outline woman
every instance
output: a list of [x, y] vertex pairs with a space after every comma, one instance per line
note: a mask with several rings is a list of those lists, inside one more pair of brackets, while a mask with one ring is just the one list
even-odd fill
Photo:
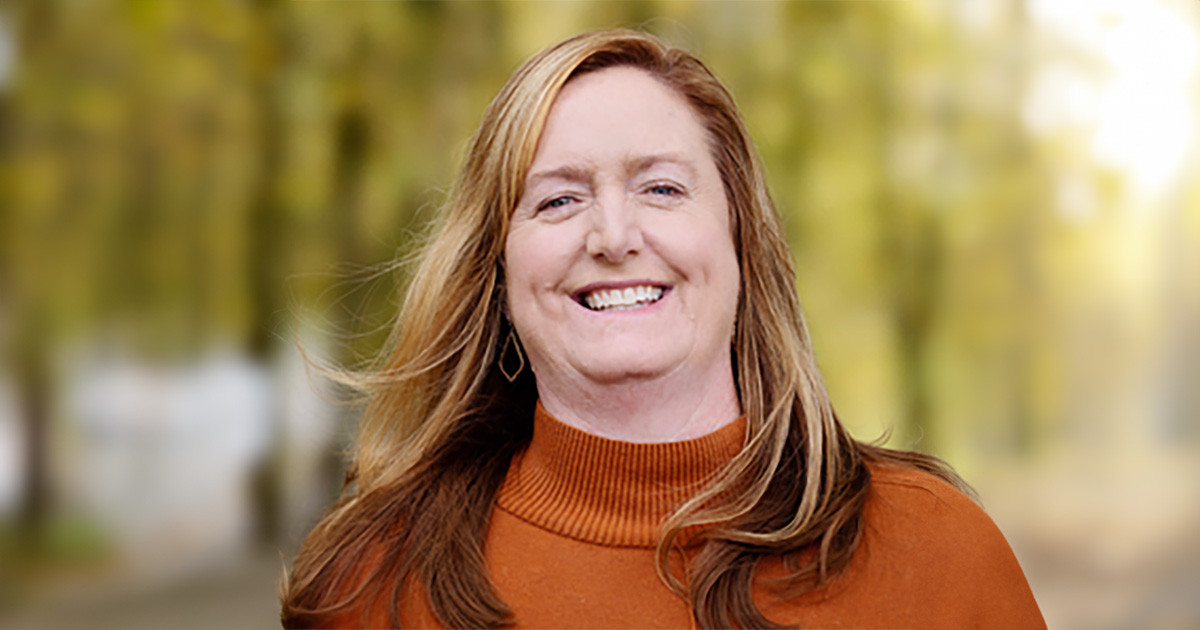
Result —
[[576, 36], [533, 57], [515, 73], [485, 113], [435, 235], [428, 244], [406, 295], [385, 362], [363, 385], [369, 394], [350, 477], [354, 487], [310, 533], [284, 589], [283, 620], [287, 626], [760, 627], [1044, 627], [1020, 568], [997, 528], [960, 490], [963, 483], [936, 458], [857, 443], [838, 423], [816, 367], [798, 303], [789, 253], [746, 130], [729, 94], [698, 60], [643, 33], [611, 31]]

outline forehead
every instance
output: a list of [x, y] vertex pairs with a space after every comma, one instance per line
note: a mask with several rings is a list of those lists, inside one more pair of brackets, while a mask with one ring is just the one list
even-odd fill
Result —
[[625, 66], [618, 66], [588, 73], [571, 79], [562, 89], [553, 102], [535, 152], [534, 165], [577, 159], [583, 153], [613, 155], [626, 154], [633, 156], [680, 152], [698, 160], [711, 160], [706, 129], [685, 99], [672, 88], [642, 69]]

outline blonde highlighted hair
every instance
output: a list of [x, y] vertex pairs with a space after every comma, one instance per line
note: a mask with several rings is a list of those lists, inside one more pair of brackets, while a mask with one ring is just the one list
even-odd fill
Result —
[[[699, 60], [644, 33], [616, 30], [579, 35], [537, 54], [517, 70], [485, 112], [435, 232], [424, 248], [378, 370], [357, 380], [367, 395], [347, 491], [309, 535], [284, 586], [282, 618], [286, 626], [319, 626], [340, 613], [381, 597], [391, 598], [391, 623], [398, 626], [398, 604], [407, 581], [418, 580], [435, 615], [448, 627], [496, 627], [512, 623], [512, 612], [495, 592], [481, 553], [491, 511], [512, 457], [529, 443], [537, 392], [529, 369], [511, 383], [498, 372], [497, 359], [505, 339], [503, 253], [510, 215], [519, 199], [547, 114], [561, 88], [575, 76], [615, 66], [638, 67], [682, 95], [702, 123], [727, 196], [741, 280], [734, 344], [735, 377], [748, 428], [744, 448], [715, 478], [664, 522], [656, 556], [662, 580], [689, 603], [700, 627], [772, 627], [750, 597], [755, 568], [765, 556], [792, 555], [795, 561], [790, 583], [798, 594], [815, 587], [846, 566], [858, 545], [870, 476], [867, 461], [921, 468], [961, 486], [939, 460], [925, 456], [856, 443], [837, 420], [814, 359], [796, 291], [790, 252], [751, 140], [730, 94]], [[670, 574], [667, 559], [685, 532], [697, 532], [702, 546], [683, 576]], [[366, 556], [380, 559], [366, 568], [355, 563]]]

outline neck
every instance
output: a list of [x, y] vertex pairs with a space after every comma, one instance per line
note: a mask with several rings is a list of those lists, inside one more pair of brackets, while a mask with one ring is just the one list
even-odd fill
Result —
[[570, 379], [538, 378], [538, 392], [543, 407], [559, 421], [586, 432], [613, 440], [648, 443], [681, 441], [699, 437], [717, 430], [739, 417], [741, 412], [730, 364], [725, 363], [723, 368], [699, 374], [681, 371], [653, 378], [633, 378], [612, 383], [595, 383], [582, 378]]

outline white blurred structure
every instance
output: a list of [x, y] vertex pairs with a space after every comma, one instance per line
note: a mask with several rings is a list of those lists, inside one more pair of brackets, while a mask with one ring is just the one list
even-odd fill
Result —
[[[282, 543], [287, 547], [298, 544], [315, 523], [316, 519], [332, 501], [338, 479], [333, 478], [331, 445], [337, 441], [338, 409], [333, 401], [335, 394], [322, 386], [326, 381], [316, 372], [309, 370], [307, 362], [295, 346], [290, 346], [276, 365], [277, 391], [281, 405], [281, 430], [279, 436], [281, 494]], [[309, 352], [321, 350], [304, 341]]]
[[[310, 373], [300, 352], [293, 346], [284, 351], [274, 366], [266, 366], [238, 353], [213, 353], [186, 363], [163, 365], [127, 358], [99, 357], [70, 361], [60, 427], [52, 448], [59, 510], [80, 514], [100, 526], [111, 539], [124, 568], [135, 578], [181, 577], [244, 552], [251, 541], [255, 526], [254, 481], [264, 465], [271, 467], [284, 547], [297, 543], [332, 499], [331, 443], [335, 438], [338, 409], [320, 389], [319, 374]], [[20, 435], [8, 439], [6, 417], [0, 388], [0, 448], [22, 453]], [[11, 476], [6, 467], [0, 470], [0, 501]]]
[[24, 483], [25, 463], [25, 442], [23, 422], [19, 412], [15, 389], [10, 380], [0, 374], [0, 519], [12, 518], [19, 508]]
[[187, 365], [162, 367], [125, 359], [81, 362], [69, 381], [64, 415], [65, 437], [58, 468], [67, 509], [81, 511], [107, 530], [127, 568], [138, 574], [158, 576], [186, 572], [244, 549], [253, 525], [251, 475], [268, 450], [276, 406], [269, 371], [242, 356], [220, 353]]

